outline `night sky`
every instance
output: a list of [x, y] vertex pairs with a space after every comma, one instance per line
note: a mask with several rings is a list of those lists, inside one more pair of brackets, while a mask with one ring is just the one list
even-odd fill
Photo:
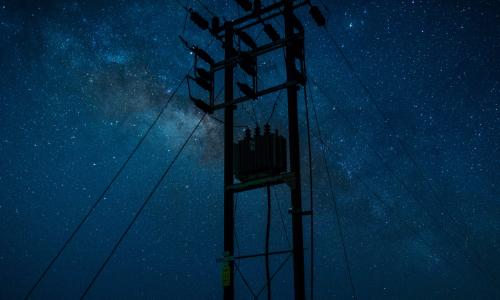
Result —
[[[313, 100], [325, 145], [321, 145], [310, 101], [315, 225], [315, 299], [349, 299], [353, 296], [322, 153], [328, 162], [357, 299], [500, 299], [500, 3], [496, 1], [323, 1], [327, 8], [315, 1], [328, 19], [326, 29], [317, 27], [305, 8], [296, 13], [305, 26], [309, 100]], [[221, 44], [186, 19], [186, 12], [175, 0], [101, 1], [0, 1], [0, 299], [22, 299], [120, 167], [193, 64], [193, 55], [180, 43], [179, 35], [207, 50], [218, 60], [224, 58]], [[221, 265], [215, 261], [223, 255], [223, 124], [212, 118], [206, 118], [87, 295], [88, 299], [220, 299], [222, 294]], [[189, 101], [187, 85], [183, 84], [150, 134], [106, 196], [33, 293], [33, 299], [78, 299], [144, 200], [203, 114]], [[257, 190], [237, 196], [237, 254], [264, 252], [266, 190]], [[237, 107], [235, 137], [243, 137], [243, 126], [263, 126], [277, 102], [270, 124], [285, 134], [287, 130], [286, 96], [275, 94]], [[289, 190], [285, 185], [273, 188], [271, 250], [287, 249], [290, 235]], [[260, 86], [270, 86], [284, 81], [283, 53], [279, 51], [259, 59]], [[308, 207], [307, 133], [304, 100], [301, 89], [299, 101], [304, 204]], [[240, 267], [252, 289], [258, 291], [265, 284], [264, 259], [242, 260]], [[272, 287], [274, 299], [292, 299], [291, 260], [274, 279]], [[201, 1], [227, 20], [243, 14], [234, 1]], [[309, 219], [304, 219], [307, 279], [310, 265]], [[253, 299], [239, 276], [235, 279], [238, 299]], [[182, 4], [193, 8], [208, 19], [211, 15], [195, 0], [179, 0]], [[248, 32], [262, 45], [270, 40], [257, 30]], [[287, 257], [278, 255], [270, 261], [273, 270]], [[282, 34], [283, 19], [271, 23]], [[235, 76], [240, 81], [248, 80], [240, 69]], [[351, 68], [335, 45], [336, 40]], [[203, 96], [200, 90], [193, 90], [197, 97]]]

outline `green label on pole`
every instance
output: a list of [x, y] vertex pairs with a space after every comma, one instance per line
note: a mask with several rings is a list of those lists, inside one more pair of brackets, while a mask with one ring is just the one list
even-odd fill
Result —
[[222, 274], [222, 278], [223, 286], [225, 287], [230, 286], [231, 282], [231, 271], [230, 267], [229, 262], [225, 262], [223, 263]]

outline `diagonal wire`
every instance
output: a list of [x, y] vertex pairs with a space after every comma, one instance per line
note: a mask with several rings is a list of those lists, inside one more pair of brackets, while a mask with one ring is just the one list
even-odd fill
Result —
[[266, 275], [267, 295], [267, 300], [271, 300], [271, 296], [272, 292], [271, 287], [271, 279], [269, 259], [269, 244], [270, 240], [271, 220], [271, 209], [272, 211], [271, 202], [271, 187], [268, 185], [266, 189], [267, 195], [267, 207], [266, 226], [265, 249], [265, 271]]
[[146, 197], [138, 211], [135, 214], [131, 221], [114, 246], [94, 276], [81, 296], [80, 299], [84, 299], [96, 281], [99, 276], [107, 265], [111, 258], [114, 254], [142, 212], [152, 198], [155, 193], [161, 185], [163, 181], [168, 174], [174, 164], [177, 160], [196, 131], [202, 123], [205, 118], [206, 114], [203, 114], [196, 126], [193, 129], [172, 160], [168, 166], [147, 197]]
[[[322, 137], [321, 131], [313, 98], [311, 96], [310, 98], [316, 123], [319, 141], [322, 144], [321, 149], [322, 156], [324, 163], [328, 179], [328, 183], [332, 199], [334, 206], [334, 210], [337, 224], [338, 232], [342, 245], [344, 258], [346, 265], [348, 279], [351, 289], [353, 299], [357, 299], [357, 294], [355, 286], [353, 282], [352, 276], [351, 263], [347, 251], [343, 229], [339, 211], [332, 183], [331, 176], [326, 157], [326, 145]], [[307, 96], [305, 101], [307, 102]]]
[[[291, 258], [292, 254], [289, 254], [281, 263], [275, 271], [270, 277], [271, 282], [272, 280], [277, 274], [285, 265], [290, 258]], [[256, 298], [258, 298], [262, 292], [266, 289], [267, 285], [267, 284], [260, 289], [256, 296]]]
[[[234, 220], [236, 220], [238, 205], [238, 193], [235, 193], [234, 200], [233, 217]], [[240, 253], [240, 246], [237, 231], [237, 229], [235, 225], [234, 231], [234, 235], [237, 252], [239, 255]]]
[[242, 280], [245, 285], [250, 293], [251, 293], [254, 298], [255, 299], [259, 298], [258, 297], [253, 290], [249, 284], [249, 283], [241, 271], [238, 264], [235, 263], [234, 265], [236, 269], [237, 272], [239, 273]]
[[[446, 215], [452, 222], [457, 232], [465, 242], [469, 241], [471, 235], [466, 225], [467, 224], [461, 224], [449, 211], [429, 179], [425, 176], [422, 169], [405, 144], [398, 135], [395, 129], [384, 112], [378, 104], [370, 90], [361, 78], [359, 74], [354, 68], [352, 63], [346, 55], [342, 48], [333, 35], [325, 27], [325, 31], [332, 41], [351, 72], [355, 77], [360, 85], [368, 96], [368, 98], [377, 111], [382, 117], [386, 126], [392, 133], [403, 151], [414, 166], [418, 174], [423, 180], [440, 207], [442, 215]], [[497, 277], [487, 269], [485, 269], [479, 265], [480, 259], [479, 251], [474, 247], [468, 250], [476, 257], [477, 261], [471, 262], [464, 249], [466, 257], [481, 273], [486, 272], [490, 276], [488, 276], [495, 286], [497, 285]], [[459, 210], [457, 213], [465, 223], [465, 217]], [[405, 187], [409, 193], [409, 188]], [[456, 247], [460, 249], [459, 245]], [[403, 181], [402, 184], [406, 185]]]
[[[457, 213], [464, 222], [464, 224], [460, 223], [449, 211], [439, 195], [437, 191], [430, 181], [425, 175], [421, 167], [400, 137], [384, 111], [379, 105], [371, 91], [362, 79], [360, 74], [355, 69], [351, 61], [347, 56], [333, 34], [324, 28], [325, 32], [331, 40], [347, 66], [349, 70], [354, 76], [368, 97], [369, 100], [383, 119], [385, 126], [390, 130], [400, 146], [401, 150], [403, 151], [415, 168], [419, 176], [425, 183], [433, 196], [436, 200], [441, 210], [441, 214], [450, 219], [455, 226], [456, 230], [462, 237], [465, 242], [469, 241], [471, 236], [470, 232], [465, 223], [465, 218], [461, 211], [457, 211]], [[471, 250], [475, 256], [480, 257], [480, 256], [476, 249], [472, 248]], [[497, 278], [491, 274], [492, 278]]]
[[311, 139], [311, 133], [309, 111], [307, 98], [307, 89], [306, 87], [303, 88], [306, 116], [307, 137], [308, 151], [309, 186], [310, 208], [311, 213], [310, 216], [310, 246], [311, 250], [310, 254], [311, 258], [310, 267], [310, 299], [313, 300], [314, 298], [314, 243], [314, 209], [313, 186], [313, 177], [312, 162]]
[[165, 104], [158, 113], [156, 117], [136, 145], [132, 151], [115, 174], [103, 191], [95, 201], [80, 222], [75, 228], [56, 254], [37, 279], [26, 295], [24, 299], [30, 298], [32, 294], [54, 264], [62, 254], [71, 241], [72, 241], [78, 232], [91, 215], [115, 182], [124, 170], [132, 158], [133, 157], [159, 120], [162, 115], [186, 79], [186, 75], [178, 85], [170, 96]]
[[[256, 294], [255, 293], [251, 287], [248, 281], [239, 267], [239, 265], [235, 260], [234, 265], [235, 267], [237, 272], [240, 276], [243, 282], [247, 288], [254, 298], [256, 298]], [[235, 220], [237, 215], [238, 201], [238, 193], [236, 193], [234, 199], [234, 204], [233, 217]], [[240, 245], [238, 237], [237, 228], [235, 228], [234, 231], [234, 237], [238, 254], [240, 253]]]
[[[336, 110], [356, 134], [358, 134], [378, 158], [391, 175], [417, 204], [421, 207], [429, 218], [433, 221], [436, 226], [439, 226], [440, 222], [434, 215], [429, 212], [418, 196], [415, 196], [408, 186], [402, 179], [398, 177], [394, 171], [383, 158], [381, 154], [377, 150], [350, 120], [346, 115], [344, 115], [340, 109]], [[479, 255], [474, 250], [474, 255], [472, 258], [466, 251], [466, 249], [462, 249], [460, 245], [456, 243], [456, 242], [451, 235], [447, 234], [446, 229], [443, 233], [450, 243], [462, 252], [467, 262], [473, 266], [477, 271], [492, 283], [494, 288], [500, 291], [500, 288], [497, 287], [496, 280], [497, 280], [496, 276], [487, 269], [483, 268], [479, 263], [478, 259]], [[323, 95], [328, 98], [328, 96], [321, 90], [317, 84], [315, 85]]]
[[[360, 176], [353, 172], [354, 179], [362, 184], [366, 191], [367, 191], [372, 195], [375, 200], [387, 210], [388, 210], [391, 215], [397, 215], [400, 219], [402, 223], [414, 236], [418, 237], [420, 241], [430, 249], [434, 248], [430, 242], [415, 228], [411, 224], [411, 223], [407, 221], [405, 217], [398, 213], [395, 209], [382, 199], [380, 195], [377, 194], [369, 184], [362, 180]], [[452, 268], [456, 266], [456, 264], [453, 264], [445, 255], [440, 257]], [[368, 165], [368, 161], [366, 159], [363, 159], [364, 163]], [[494, 299], [496, 296], [494, 294]]]
[[278, 104], [281, 98], [282, 93], [283, 89], [281, 89], [278, 94], [273, 104], [271, 112], [266, 121], [266, 124], [268, 124], [271, 120], [274, 114]]
[[278, 210], [279, 212], [282, 225], [285, 236], [286, 239], [289, 247], [291, 247], [291, 243], [289, 237], [288, 238], [288, 233], [284, 219], [281, 207], [281, 202], [279, 198], [277, 196], [275, 189], [273, 189], [274, 198], [276, 199], [275, 203], [276, 202], [278, 206]]
[[[458, 230], [463, 236], [464, 240], [468, 240], [470, 235], [465, 224], [461, 224], [455, 217], [453, 217], [442, 201], [434, 187], [429, 181], [429, 180], [424, 174], [422, 169], [399, 136], [386, 114], [379, 105], [371, 91], [358, 73], [338, 42], [333, 35], [325, 27], [325, 31], [332, 41], [335, 47], [339, 53], [350, 71], [354, 76], [367, 95], [369, 100], [383, 119], [385, 125], [393, 134], [401, 148], [414, 166], [419, 175], [426, 184], [441, 208], [442, 212], [454, 223]], [[465, 218], [460, 211], [458, 211], [459, 217], [465, 221]]]
[[[210, 118], [217, 122], [221, 124], [224, 124], [224, 121], [212, 114], [209, 115], [209, 119]], [[234, 128], [248, 128], [248, 126], [244, 125], [233, 125]], [[223, 90], [223, 87], [221, 87], [219, 91], [215, 97], [216, 100], [219, 97]]]
[[[176, 87], [171, 95], [170, 95], [165, 104], [160, 110], [150, 126], [142, 136], [132, 151], [120, 167], [104, 190], [96, 200], [83, 218], [78, 224], [67, 239], [65, 241], [57, 253], [48, 264], [32, 286], [24, 298], [25, 299], [30, 298], [34, 291], [64, 251], [69, 244], [74, 238], [83, 225], [94, 211], [115, 182], [124, 170], [132, 158], [150, 133], [161, 117], [175, 95], [186, 79], [187, 74]], [[178, 1], [176, 1], [180, 6], [186, 8]], [[213, 42], [213, 39], [209, 45]]]

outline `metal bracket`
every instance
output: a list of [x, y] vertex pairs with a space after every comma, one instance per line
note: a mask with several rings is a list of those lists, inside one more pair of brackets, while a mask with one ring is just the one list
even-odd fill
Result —
[[293, 172], [289, 172], [274, 176], [259, 178], [245, 182], [228, 186], [226, 186], [226, 190], [230, 190], [234, 192], [241, 192], [249, 190], [256, 189], [272, 185], [287, 183], [291, 181], [295, 180], [295, 176]]

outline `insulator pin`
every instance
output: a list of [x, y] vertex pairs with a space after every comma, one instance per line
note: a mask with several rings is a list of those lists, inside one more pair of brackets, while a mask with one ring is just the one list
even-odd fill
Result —
[[281, 39], [281, 38], [279, 34], [274, 28], [271, 24], [265, 24], [264, 27], [264, 31], [269, 38], [274, 42], [275, 42]]
[[190, 19], [199, 27], [203, 30], [207, 30], [209, 27], [209, 22], [198, 13], [192, 10], [190, 12]]
[[241, 91], [244, 94], [248, 97], [255, 99], [255, 94], [252, 88], [246, 84], [239, 82], [237, 82], [237, 85], [238, 87]]
[[257, 44], [255, 42], [251, 37], [251, 36], [247, 34], [247, 33], [243, 31], [238, 31], [237, 34], [244, 43], [249, 47], [253, 49], [255, 49], [257, 48]]
[[318, 26], [324, 26], [326, 25], [326, 21], [318, 6], [312, 6], [309, 11], [309, 12], [314, 20]]
[[213, 58], [205, 51], [197, 47], [193, 47], [192, 49], [193, 53], [206, 62], [211, 65], [213, 65], [215, 62]]

